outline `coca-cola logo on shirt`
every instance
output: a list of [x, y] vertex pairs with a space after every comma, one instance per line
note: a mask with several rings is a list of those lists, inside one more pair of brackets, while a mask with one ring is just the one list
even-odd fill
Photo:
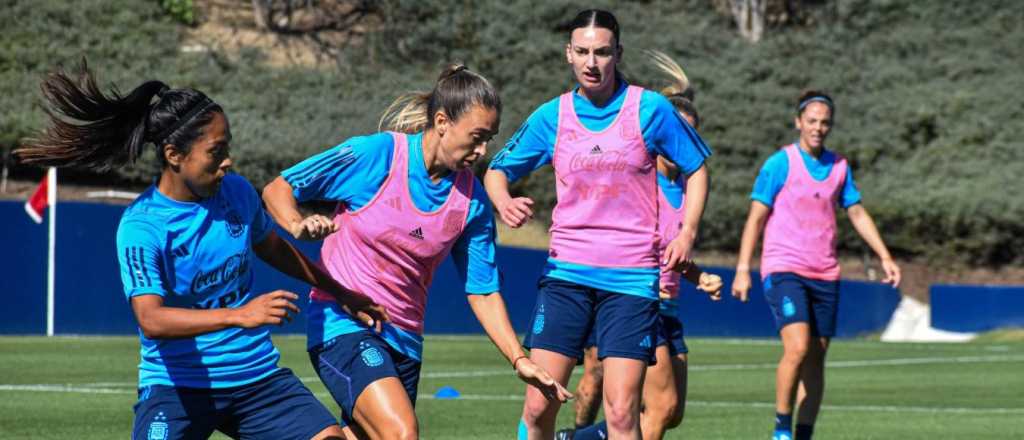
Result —
[[584, 171], [589, 172], [626, 172], [629, 167], [628, 158], [624, 152], [616, 150], [593, 152], [600, 146], [595, 146], [590, 152], [584, 153], [575, 153], [571, 158], [569, 164], [569, 172], [572, 173]]

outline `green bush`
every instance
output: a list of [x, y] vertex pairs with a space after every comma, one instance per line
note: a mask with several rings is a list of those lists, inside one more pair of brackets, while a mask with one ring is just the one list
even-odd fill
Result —
[[[597, 1], [594, 6], [611, 8], [621, 21], [625, 50], [624, 69], [630, 77], [656, 88], [660, 79], [641, 57], [641, 48], [661, 49], [679, 60], [694, 82], [705, 123], [702, 134], [716, 153], [710, 161], [713, 187], [702, 229], [702, 248], [735, 251], [749, 204], [748, 196], [758, 169], [770, 154], [796, 137], [792, 127], [794, 99], [804, 87], [824, 88], [838, 100], [837, 125], [829, 145], [849, 158], [865, 202], [891, 247], [900, 255], [933, 257], [982, 264], [1024, 263], [1024, 198], [1017, 194], [1022, 173], [1017, 135], [1024, 130], [1024, 105], [1017, 97], [1024, 84], [1018, 64], [1024, 57], [1024, 4], [1013, 0], [927, 2], [850, 0], [837, 3], [833, 13], [815, 21], [816, 25], [770, 29], [761, 44], [749, 45], [735, 34], [730, 18], [716, 14], [705, 0]], [[19, 26], [8, 29], [0, 43], [0, 146], [9, 147], [43, 125], [37, 82], [48, 69], [87, 56], [102, 79], [127, 89], [150, 77], [203, 90], [226, 107], [236, 140], [236, 169], [259, 187], [283, 168], [351, 136], [374, 131], [380, 111], [402, 91], [429, 88], [444, 63], [459, 60], [487, 75], [501, 90], [505, 102], [504, 123], [492, 153], [537, 106], [573, 85], [563, 57], [566, 24], [577, 8], [567, 1], [486, 0], [451, 2], [436, 0], [382, 0], [382, 24], [364, 44], [344, 48], [337, 69], [272, 68], [263, 63], [259, 51], [181, 53], [181, 28], [157, 3], [140, 0], [88, 0], [73, 2], [15, 0], [0, 4], [0, 15], [18, 18]], [[513, 188], [538, 200], [543, 218], [555, 199], [551, 171], [545, 168]], [[111, 178], [147, 183], [156, 170], [153, 160], [144, 160], [138, 167], [117, 171]], [[844, 223], [841, 247], [857, 253], [865, 248], [851, 227]]]
[[192, 0], [161, 0], [161, 5], [173, 18], [182, 23], [188, 25], [194, 25], [196, 21], [195, 16], [195, 9]]

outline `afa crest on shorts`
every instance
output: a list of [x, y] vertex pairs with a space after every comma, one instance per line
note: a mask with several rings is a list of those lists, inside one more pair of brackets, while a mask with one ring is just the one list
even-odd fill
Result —
[[166, 440], [168, 437], [168, 425], [166, 422], [166, 417], [162, 411], [154, 419], [154, 421], [150, 423], [147, 436], [147, 440]]
[[379, 366], [383, 364], [383, 357], [379, 351], [376, 347], [370, 347], [363, 350], [361, 354], [361, 358], [364, 363], [365, 364], [370, 367], [375, 367]]

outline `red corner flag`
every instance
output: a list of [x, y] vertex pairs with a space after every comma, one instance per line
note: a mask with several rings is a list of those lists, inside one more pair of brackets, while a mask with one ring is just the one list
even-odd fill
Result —
[[38, 224], [43, 223], [43, 215], [45, 210], [50, 203], [48, 196], [48, 173], [47, 173], [29, 199], [26, 201], [25, 206], [26, 213]]

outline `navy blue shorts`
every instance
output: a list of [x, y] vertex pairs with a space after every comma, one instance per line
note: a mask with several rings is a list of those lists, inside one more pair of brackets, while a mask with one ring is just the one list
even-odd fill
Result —
[[676, 317], [663, 314], [659, 314], [659, 328], [656, 346], [668, 345], [670, 355], [687, 354], [688, 348], [685, 343], [684, 336], [684, 330], [682, 322]]
[[253, 383], [237, 387], [218, 389], [199, 389], [157, 385], [140, 388], [138, 402], [134, 407], [135, 415], [132, 440], [178, 440], [207, 439], [217, 430], [233, 438], [258, 439], [283, 439], [308, 440], [325, 429], [337, 423], [330, 413], [289, 369], [282, 368], [268, 377]]
[[533, 324], [524, 341], [525, 347], [533, 349], [542, 349], [562, 354], [580, 360], [589, 333], [593, 332], [598, 349], [598, 358], [614, 357], [636, 359], [650, 363], [654, 363], [654, 350], [657, 334], [658, 303], [656, 299], [605, 291], [549, 277], [544, 277], [539, 281], [537, 303], [535, 307]]
[[[667, 345], [671, 356], [688, 353], [688, 348], [685, 343], [683, 324], [678, 318], [661, 313], [659, 316], [659, 323], [655, 347], [659, 347], [663, 345]], [[585, 349], [590, 349], [597, 346], [595, 332], [590, 331], [584, 346]], [[577, 361], [578, 365], [584, 363], [582, 358]]]
[[766, 299], [772, 311], [778, 331], [790, 323], [805, 322], [809, 324], [811, 335], [818, 337], [833, 337], [835, 334], [839, 295], [839, 282], [810, 279], [792, 273], [784, 272], [770, 274], [765, 281], [764, 291]]
[[359, 396], [371, 383], [384, 378], [395, 377], [401, 381], [414, 407], [416, 402], [421, 363], [395, 350], [379, 335], [369, 330], [364, 330], [359, 332], [341, 335], [334, 338], [309, 350], [310, 359], [315, 370], [322, 381], [342, 410], [341, 416], [342, 426], [354, 423], [354, 407]]

